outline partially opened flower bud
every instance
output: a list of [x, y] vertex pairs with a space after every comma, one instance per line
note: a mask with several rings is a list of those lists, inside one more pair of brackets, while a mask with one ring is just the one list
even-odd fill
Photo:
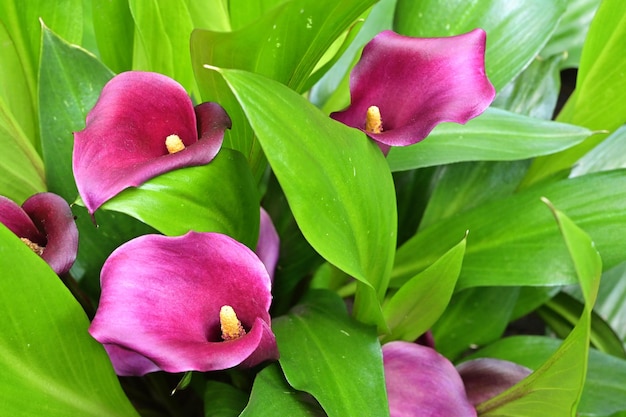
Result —
[[0, 196], [0, 222], [20, 238], [23, 242], [44, 259], [57, 274], [61, 275], [68, 272], [76, 259], [78, 247], [78, 231], [69, 205], [63, 198], [53, 193], [46, 192], [36, 194], [27, 199], [21, 207], [8, 198]]

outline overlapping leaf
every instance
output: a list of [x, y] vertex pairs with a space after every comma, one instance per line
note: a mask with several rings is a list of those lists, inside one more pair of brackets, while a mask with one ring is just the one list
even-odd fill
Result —
[[[363, 321], [383, 326], [379, 304], [386, 291], [389, 273], [395, 252], [396, 214], [394, 188], [391, 175], [384, 158], [378, 147], [358, 131], [345, 126], [328, 118], [299, 95], [285, 86], [262, 76], [242, 71], [220, 69], [219, 72], [229, 84], [246, 114], [263, 148], [271, 166], [286, 196], [295, 218], [306, 239], [324, 258], [364, 284], [357, 292], [355, 314]], [[305, 124], [294, 124], [293, 120], [307, 121]]]
[[3, 335], [0, 339], [0, 362], [2, 369], [0, 388], [3, 394], [2, 410], [6, 415], [64, 417], [70, 415], [101, 417], [107, 416], [130, 417], [138, 416], [122, 390], [105, 351], [88, 333], [89, 321], [79, 305], [61, 281], [41, 258], [36, 255], [4, 226], [0, 225], [0, 290], [4, 318], [0, 323], [0, 329]]

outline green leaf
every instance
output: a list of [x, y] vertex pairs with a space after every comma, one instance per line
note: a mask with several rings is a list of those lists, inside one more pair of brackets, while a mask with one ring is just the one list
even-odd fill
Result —
[[503, 334], [511, 320], [512, 312], [520, 292], [519, 287], [480, 287], [465, 289], [454, 294], [447, 309], [434, 325], [432, 331], [436, 344], [437, 351], [452, 360], [458, 357], [469, 349], [484, 345], [498, 339]]
[[403, 147], [394, 147], [389, 151], [388, 162], [393, 171], [404, 170], [464, 161], [507, 161], [524, 159], [557, 152], [576, 145], [592, 134], [589, 130], [576, 126], [528, 117], [493, 108], [489, 108], [486, 112], [464, 125], [453, 123], [443, 123], [437, 126], [425, 140], [414, 145]]
[[[52, 2], [45, 0], [36, 0], [25, 2], [18, 0], [2, 0], [0, 4], [0, 20], [12, 42], [21, 65], [23, 73], [23, 81], [18, 79], [22, 78], [17, 71], [7, 82], [16, 81], [10, 88], [20, 89], [18, 94], [24, 94], [23, 82], [27, 85], [30, 104], [27, 108], [36, 115], [32, 110], [38, 108], [37, 84], [38, 74], [40, 66], [40, 59], [42, 28], [42, 21], [66, 39], [74, 43], [79, 44], [82, 38], [83, 20], [82, 0], [68, 0], [60, 2]], [[39, 128], [35, 120], [34, 131], [27, 127], [23, 128], [27, 135], [33, 133], [38, 136]], [[2, 59], [2, 66], [11, 65]], [[35, 142], [38, 137], [28, 137]], [[38, 143], [33, 142], [37, 148]]]
[[475, 0], [471, 1], [461, 0], [442, 2], [438, 0], [398, 0], [396, 9], [395, 28], [401, 34], [419, 37], [449, 36], [468, 32], [476, 28], [482, 28], [487, 32], [486, 69], [488, 76], [498, 91], [508, 83], [524, 69], [543, 47], [554, 30], [567, 5], [567, 0], [556, 0], [548, 2], [541, 0], [520, 0], [503, 2], [499, 0]]
[[24, 69], [15, 44], [5, 27], [2, 18], [0, 18], [0, 59], [1, 64], [0, 67], [0, 102], [3, 102], [3, 112], [12, 114], [17, 124], [30, 144], [38, 147], [38, 125], [37, 114]]
[[432, 193], [429, 199], [422, 219], [419, 225], [419, 230], [424, 229], [430, 225], [457, 214], [482, 205], [488, 202], [508, 197], [515, 192], [529, 165], [528, 161], [500, 162], [481, 161], [452, 164], [438, 167], [436, 174], [436, 183], [432, 186]]
[[[389, 274], [394, 256], [397, 225], [394, 188], [392, 178], [383, 155], [377, 146], [360, 132], [328, 118], [301, 96], [280, 83], [255, 74], [242, 71], [219, 69], [243, 108], [264, 150], [270, 164], [285, 194], [298, 225], [313, 248], [331, 263], [363, 283], [356, 295], [355, 314], [362, 321], [383, 326], [379, 303], [386, 292]], [[306, 124], [294, 124], [293, 120], [306, 121]]]
[[[626, 378], [626, 360], [602, 353], [594, 349], [590, 349], [587, 374], [581, 400], [578, 407], [577, 416], [606, 416], [622, 410], [626, 410], [626, 387], [623, 383]], [[516, 336], [502, 339], [463, 359], [469, 360], [481, 357], [497, 358], [511, 361], [533, 369], [537, 369], [554, 354], [562, 342], [557, 339], [539, 336]]]
[[279, 361], [290, 385], [296, 389], [310, 393], [317, 399], [329, 417], [339, 417], [355, 415], [389, 416], [384, 380], [381, 349], [374, 328], [362, 324], [349, 318], [342, 300], [332, 292], [317, 290], [310, 293], [308, 299], [302, 304], [296, 306], [288, 315], [279, 317], [273, 321], [272, 326], [281, 355]]
[[527, 416], [548, 417], [574, 415], [581, 397], [586, 375], [591, 318], [591, 314], [599, 286], [602, 268], [602, 261], [589, 236], [565, 215], [554, 207], [548, 200], [544, 199], [554, 214], [575, 267], [585, 299], [585, 308], [576, 326], [553, 355], [529, 376], [503, 393], [476, 406], [477, 412], [485, 416]]
[[222, 149], [211, 163], [203, 166], [189, 167], [168, 172], [151, 179], [136, 188], [126, 189], [103, 205], [101, 209], [118, 211], [129, 215], [167, 235], [181, 235], [191, 230], [207, 232], [218, 232], [226, 234], [254, 249], [258, 240], [259, 220], [259, 200], [255, 182], [249, 170], [245, 159], [239, 152], [228, 149]]
[[3, 151], [0, 157], [0, 194], [11, 199], [20, 204], [31, 195], [46, 190], [43, 162], [29, 140], [24, 134], [18, 123], [12, 116], [4, 102], [0, 96], [0, 147]]
[[382, 343], [393, 340], [413, 341], [430, 328], [446, 309], [451, 297], [460, 272], [466, 245], [466, 237], [425, 270], [415, 276], [404, 284], [383, 306], [383, 313], [391, 332], [383, 339]]
[[3, 394], [2, 410], [4, 414], [14, 416], [37, 416], [64, 417], [69, 415], [101, 417], [106, 416], [138, 416], [122, 390], [105, 351], [88, 333], [89, 321], [81, 308], [61, 281], [47, 265], [4, 226], [0, 224], [0, 275], [7, 279], [0, 279], [0, 295], [3, 319], [0, 323], [0, 364], [2, 371], [0, 390]]
[[587, 36], [589, 26], [601, 1], [602, 0], [569, 0], [566, 12], [562, 16], [555, 31], [546, 45], [539, 55], [545, 59], [561, 54], [564, 58], [562, 65], [567, 68], [578, 67], [582, 51], [583, 45]]
[[[247, 156], [255, 176], [259, 179], [267, 166], [259, 144], [254, 135], [238, 102], [220, 76], [203, 67], [207, 64], [219, 67], [251, 71], [278, 81], [301, 93], [310, 75], [325, 52], [342, 33], [351, 26], [362, 13], [376, 1], [350, 0], [338, 2], [331, 0], [290, 0], [266, 11], [263, 15], [246, 26], [233, 32], [216, 32], [198, 29], [193, 32], [191, 39], [191, 54], [195, 73], [203, 101], [218, 101], [226, 110], [233, 121], [233, 129], [224, 137], [227, 146], [240, 151]], [[246, 8], [254, 7], [248, 4]]]
[[103, 62], [116, 73], [118, 73], [132, 69], [133, 47], [134, 32], [135, 28], [128, 2], [128, 0], [111, 0], [107, 1], [96, 1], [92, 2], [92, 15], [94, 31], [96, 38], [98, 50]]
[[620, 168], [626, 168], [626, 161], [623, 156], [626, 152], [626, 126], [622, 126], [609, 136], [601, 143], [589, 152], [576, 163], [571, 172], [571, 177], [580, 176], [588, 173], [604, 171]]
[[560, 67], [564, 56], [558, 55], [545, 59], [535, 58], [530, 65], [511, 82], [504, 87], [497, 96], [492, 105], [518, 114], [522, 114], [536, 118], [548, 120], [552, 119], [559, 96], [561, 87], [560, 72]]
[[[321, 410], [305, 393], [294, 390], [287, 382], [278, 364], [271, 364], [258, 373], [255, 379], [251, 394], [249, 403], [240, 415], [240, 417], [261, 417], [265, 416], [270, 417], [280, 416], [299, 417], [312, 417], [325, 415]], [[206, 417], [215, 415], [213, 414], [206, 414]]]
[[[512, 196], [487, 203], [424, 228], [398, 250], [390, 285], [396, 288], [433, 262], [458, 240], [458, 236], [469, 230], [466, 253], [457, 290], [474, 286], [497, 285], [518, 286], [575, 284], [575, 272], [556, 226], [540, 201], [543, 195], [567, 212], [571, 218], [591, 235], [601, 254], [605, 268], [610, 268], [624, 261], [626, 256], [626, 244], [620, 233], [614, 232], [626, 225], [626, 177], [623, 171], [610, 171], [561, 181], [527, 189]], [[592, 200], [589, 191], [593, 190]]]
[[135, 23], [135, 43], [133, 63], [133, 69], [153, 71], [167, 75], [177, 81], [191, 94], [195, 97], [200, 96], [196, 86], [191, 60], [189, 45], [189, 39], [194, 28], [192, 17], [186, 1], [178, 2], [164, 1], [129, 0], [128, 4]]
[[[617, 69], [626, 67], [626, 57], [622, 52], [623, 40], [626, 36], [626, 2], [619, 0], [605, 0], [601, 4], [591, 25], [583, 50], [575, 91], [558, 117], [559, 121], [575, 124], [596, 130], [613, 131], [620, 127], [626, 120], [626, 103], [619, 94], [614, 92], [626, 90], [626, 73]], [[559, 171], [568, 169], [582, 156], [606, 138], [606, 134], [595, 136], [575, 147], [552, 156], [536, 160], [528, 173], [525, 184], [531, 184]]]
[[96, 102], [104, 85], [114, 75], [92, 55], [83, 49], [69, 44], [46, 27], [43, 27], [41, 67], [39, 79], [40, 122], [46, 128], [41, 131], [43, 155], [49, 191], [59, 194], [69, 202], [74, 201], [78, 193], [74, 181], [72, 168], [73, 132], [84, 129], [86, 115]]
[[[584, 304], [565, 292], [561, 292], [547, 302], [536, 311], [548, 326], [549, 325], [556, 335], [560, 337], [565, 338], [575, 325], [583, 312]], [[596, 313], [592, 311], [591, 316], [590, 341], [592, 346], [603, 352], [619, 357], [626, 358], [626, 353], [624, 349], [623, 343], [612, 328]]]
[[245, 405], [248, 400], [248, 395], [243, 391], [227, 383], [210, 380], [207, 381], [204, 393], [204, 417], [235, 417], [239, 416]]

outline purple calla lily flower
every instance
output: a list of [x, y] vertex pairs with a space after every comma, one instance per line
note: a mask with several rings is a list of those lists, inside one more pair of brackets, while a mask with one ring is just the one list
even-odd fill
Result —
[[132, 71], [118, 74], [106, 84], [96, 104], [87, 116], [85, 129], [74, 134], [73, 171], [79, 193], [90, 214], [94, 213], [103, 203], [126, 188], [140, 185], [151, 178], [178, 168], [207, 164], [215, 157], [221, 146], [225, 129], [231, 128], [231, 120], [222, 107], [215, 103], [203, 103], [195, 107], [183, 87], [168, 77], [157, 73]]
[[532, 370], [518, 364], [509, 361], [491, 358], [480, 358], [459, 364], [456, 368], [464, 383], [466, 392], [469, 400], [473, 405], [479, 404], [489, 399], [498, 395], [513, 386], [532, 373]]
[[218, 233], [201, 233], [192, 231], [182, 236], [145, 235], [132, 240], [117, 248], [106, 261], [101, 272], [102, 294], [97, 312], [89, 330], [93, 337], [104, 345], [118, 374], [138, 376], [160, 370], [171, 372], [221, 370], [237, 366], [250, 367], [266, 360], [277, 359], [278, 353], [275, 338], [270, 328], [270, 316], [268, 312], [271, 301], [270, 278], [264, 265], [250, 249], [229, 237]]
[[261, 206], [260, 213], [260, 225], [259, 236], [255, 252], [259, 258], [264, 264], [272, 280], [273, 280], [274, 272], [279, 258], [280, 242], [279, 236], [276, 230], [271, 218], [267, 212]]
[[488, 107], [495, 97], [495, 89], [486, 76], [484, 61], [486, 34], [482, 29], [476, 29], [468, 33], [444, 38], [416, 38], [399, 35], [391, 31], [383, 31], [365, 46], [360, 60], [354, 68], [350, 77], [351, 104], [345, 111], [332, 113], [331, 117], [347, 125], [361, 130], [378, 143], [385, 154], [391, 146], [405, 146], [417, 143], [426, 137], [436, 125], [442, 122], [464, 123], [480, 114]]
[[78, 246], [78, 231], [69, 204], [61, 197], [53, 193], [45, 192], [36, 194], [27, 199], [21, 207], [6, 197], [0, 196], [0, 222], [20, 238], [35, 252], [41, 256], [59, 276], [68, 272], [76, 259]]
[[386, 343], [382, 348], [386, 386], [391, 417], [438, 417], [442, 416], [473, 417], [477, 415], [475, 410], [466, 395], [462, 380], [452, 363], [433, 349], [413, 343], [400, 341]]

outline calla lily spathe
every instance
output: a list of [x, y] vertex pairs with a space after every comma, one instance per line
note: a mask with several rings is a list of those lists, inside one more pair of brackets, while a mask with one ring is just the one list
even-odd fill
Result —
[[[249, 367], [278, 357], [275, 338], [270, 328], [269, 308], [271, 303], [270, 278], [265, 266], [250, 249], [229, 237], [218, 233], [201, 233], [192, 231], [182, 236], [145, 235], [129, 241], [114, 251], [104, 264], [101, 273], [102, 293], [98, 309], [89, 330], [93, 337], [105, 346], [118, 375], [139, 375], [160, 370], [172, 372], [221, 370], [238, 366]], [[225, 305], [237, 315], [230, 324], [225, 323]]]
[[68, 204], [61, 196], [48, 192], [34, 194], [24, 202], [21, 207], [6, 197], [0, 196], [0, 222], [19, 237], [44, 259], [55, 272], [59, 275], [67, 273], [76, 259], [78, 247], [78, 230], [74, 221], [74, 217]]
[[386, 387], [391, 417], [435, 417], [444, 416], [467, 417], [476, 417], [476, 412], [466, 395], [462, 380], [452, 363], [432, 348], [404, 341], [396, 341], [385, 344], [382, 348]]
[[515, 363], [504, 360], [492, 358], [480, 358], [458, 364], [456, 368], [462, 378], [468, 398], [472, 404], [477, 405], [498, 395], [510, 388], [532, 373], [530, 369]]
[[79, 193], [90, 214], [94, 213], [102, 204], [126, 188], [140, 185], [149, 179], [169, 171], [183, 167], [207, 164], [215, 157], [221, 146], [225, 130], [231, 128], [231, 120], [222, 107], [215, 103], [203, 103], [195, 107], [183, 87], [171, 78], [157, 73], [136, 71], [129, 71], [117, 75], [106, 84], [96, 104], [87, 116], [85, 129], [74, 134], [73, 171]]
[[437, 38], [416, 38], [400, 35], [389, 30], [381, 32], [366, 45], [359, 61], [351, 72], [350, 79], [351, 104], [343, 111], [332, 113], [331, 117], [347, 125], [361, 130], [378, 143], [382, 150], [386, 152], [390, 146], [405, 146], [417, 143], [426, 137], [436, 125], [442, 122], [464, 123], [480, 114], [488, 107], [495, 97], [495, 89], [486, 76], [484, 60], [486, 35], [482, 29], [476, 29], [468, 33], [456, 36]]

